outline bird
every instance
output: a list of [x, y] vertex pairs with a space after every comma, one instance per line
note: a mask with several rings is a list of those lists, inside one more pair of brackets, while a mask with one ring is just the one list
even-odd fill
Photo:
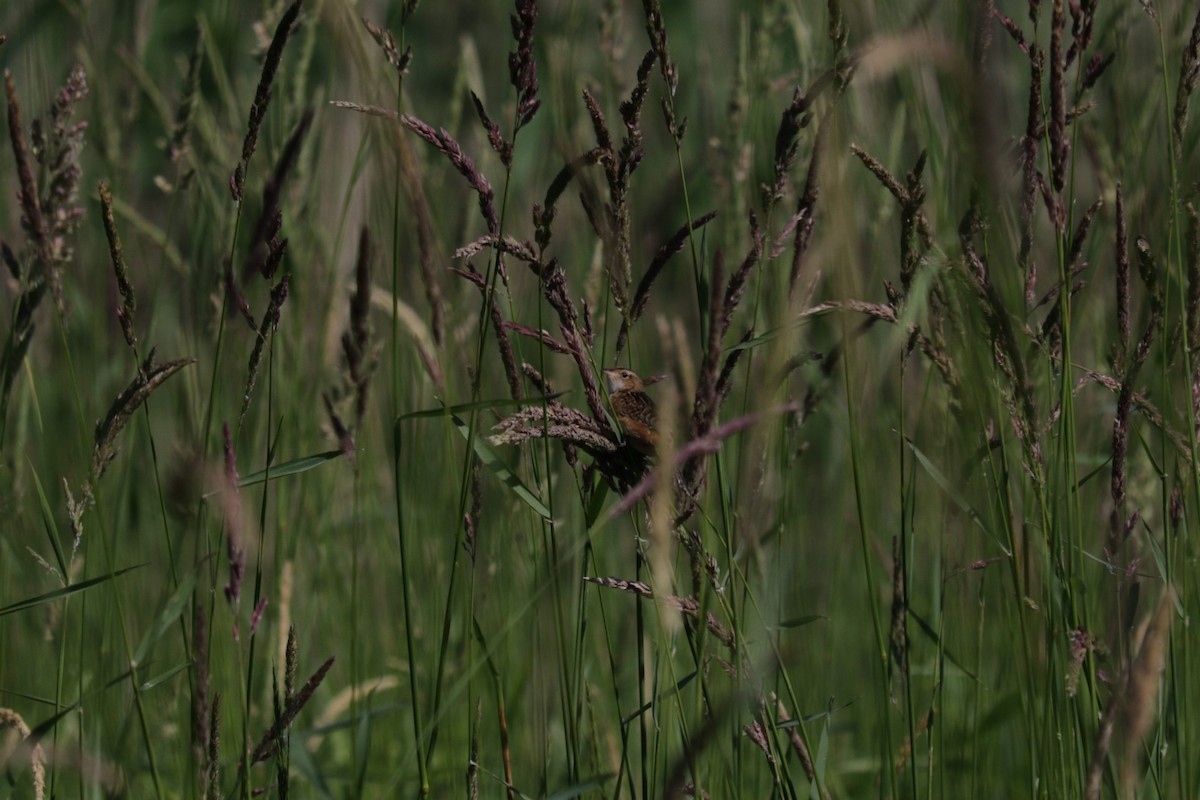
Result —
[[658, 435], [656, 429], [656, 410], [654, 402], [645, 392], [645, 381], [631, 369], [613, 367], [602, 370], [614, 414], [623, 431], [627, 443], [644, 455], [651, 456], [655, 454], [658, 443]]

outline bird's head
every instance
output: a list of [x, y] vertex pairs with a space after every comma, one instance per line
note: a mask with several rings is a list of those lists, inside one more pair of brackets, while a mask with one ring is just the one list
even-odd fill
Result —
[[624, 368], [609, 368], [603, 370], [607, 389], [610, 394], [622, 391], [640, 391], [644, 389], [644, 382], [634, 371]]

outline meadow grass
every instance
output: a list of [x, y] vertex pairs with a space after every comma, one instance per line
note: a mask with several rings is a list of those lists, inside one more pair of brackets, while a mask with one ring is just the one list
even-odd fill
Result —
[[[979, 2], [919, 5], [866, 2], [361, 3], [48, 4], [17, 0], [0, 9], [8, 145], [0, 159], [0, 246], [5, 302], [0, 372], [0, 797], [1165, 797], [1200, 797], [1200, 667], [1195, 660], [1200, 385], [1200, 216], [1195, 209], [1198, 141], [1189, 99], [1200, 75], [1200, 16], [1187, 3]], [[653, 379], [658, 445], [653, 456], [626, 441], [600, 373], [617, 364]]]

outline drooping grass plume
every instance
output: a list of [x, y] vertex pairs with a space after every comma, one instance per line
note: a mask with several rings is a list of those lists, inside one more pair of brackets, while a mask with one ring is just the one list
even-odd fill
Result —
[[[653, 50], [646, 54], [637, 71], [635, 83], [628, 98], [622, 102], [619, 109], [626, 131], [619, 150], [615, 145], [599, 103], [587, 89], [583, 90], [584, 105], [590, 117], [597, 144], [591, 152], [602, 167], [610, 195], [607, 203], [585, 207], [592, 225], [605, 247], [605, 266], [615, 306], [628, 320], [631, 300], [629, 295], [633, 280], [632, 251], [632, 213], [630, 205], [631, 180], [644, 156], [640, 123], [642, 111], [647, 94], [649, 73], [658, 57]], [[555, 185], [547, 195], [546, 207], [553, 207], [549, 200]], [[569, 177], [560, 172], [560, 178]]]
[[30, 741], [31, 731], [20, 714], [8, 708], [0, 707], [0, 765], [6, 766], [6, 772], [17, 759], [27, 760], [30, 766], [35, 800], [44, 799], [46, 788], [45, 765], [45, 755], [40, 745], [35, 741]]
[[[83, 210], [75, 205], [82, 173], [81, 160], [87, 122], [73, 122], [75, 110], [88, 93], [87, 77], [81, 65], [76, 64], [51, 105], [48, 124], [38, 117], [32, 121], [27, 145], [21, 119], [21, 111], [12, 75], [6, 69], [5, 78], [10, 139], [21, 189], [17, 200], [22, 211], [22, 223], [38, 268], [37, 277], [47, 281], [61, 315], [67, 312], [62, 286], [62, 268], [74, 258], [73, 236], [83, 217]], [[43, 183], [40, 192], [34, 173], [36, 161]]]
[[[0, 445], [4, 440], [4, 433], [7, 429], [8, 410], [14, 382], [31, 344], [35, 328], [34, 315], [48, 289], [48, 282], [43, 277], [29, 277], [21, 281], [22, 287], [14, 305], [9, 329], [0, 358]], [[11, 269], [16, 262], [5, 244], [6, 260]]]
[[355, 263], [355, 278], [354, 289], [350, 297], [350, 309], [348, 329], [341, 336], [341, 347], [345, 371], [345, 389], [339, 391], [337, 395], [348, 394], [352, 397], [354, 427], [356, 431], [360, 429], [367, 410], [370, 382], [378, 359], [370, 325], [371, 277], [374, 254], [369, 229], [364, 225], [360, 232]]
[[444, 155], [477, 193], [480, 210], [490, 233], [499, 234], [499, 222], [494, 203], [494, 192], [490, 182], [478, 169], [456, 140], [445, 129], [435, 129], [414, 116], [405, 114], [400, 119], [403, 124]]
[[412, 47], [410, 46], [401, 54], [392, 32], [374, 25], [366, 17], [360, 17], [361, 21], [371, 37], [380, 48], [389, 64], [401, 75], [406, 72], [412, 57]]
[[1200, 78], [1200, 11], [1198, 9], [1192, 28], [1188, 43], [1184, 50], [1181, 61], [1175, 104], [1172, 120], [1172, 144], [1176, 161], [1182, 160], [1183, 138], [1187, 128], [1188, 114], [1190, 98]]
[[262, 737], [250, 753], [249, 764], [253, 765], [272, 757], [281, 745], [283, 735], [314, 694], [337, 659], [332, 655], [321, 665], [298, 691], [287, 700], [281, 713], [276, 718], [270, 729]]
[[[486, 278], [474, 266], [468, 259], [465, 269], [453, 269], [454, 273], [459, 275], [478, 288], [486, 304], [485, 310], [492, 325], [510, 393], [513, 399], [520, 399], [523, 395], [514, 351], [507, 331], [509, 324], [504, 318], [494, 291], [488, 285]], [[481, 379], [476, 375], [473, 382], [477, 382]]]
[[907, 296], [911, 288], [922, 253], [933, 247], [933, 237], [930, 224], [922, 209], [926, 193], [922, 180], [922, 175], [926, 161], [926, 151], [921, 152], [913, 168], [907, 175], [904, 186], [878, 161], [857, 145], [851, 145], [851, 151], [895, 198], [901, 206], [900, 263], [900, 291], [896, 300], [901, 300]]
[[534, 35], [538, 13], [537, 0], [518, 0], [515, 13], [511, 18], [513, 36], [517, 43], [517, 49], [509, 54], [510, 83], [517, 90], [518, 96], [514, 134], [531, 121], [542, 103], [537, 97], [538, 87], [536, 60], [533, 53], [534, 43]]
[[825, 111], [818, 124], [812, 145], [803, 192], [799, 196], [794, 216], [798, 221], [795, 230], [788, 284], [789, 297], [795, 299], [813, 237], [818, 212], [825, 158], [834, 117], [834, 108], [849, 82], [853, 63], [839, 63], [835, 68], [822, 75], [806, 95], [813, 98], [827, 84], [833, 87], [833, 98], [827, 101]]
[[49, 113], [49, 123], [46, 127], [39, 118], [31, 123], [31, 141], [36, 158], [46, 176], [41, 205], [48, 229], [49, 269], [51, 288], [61, 311], [65, 309], [65, 301], [62, 295], [61, 269], [74, 258], [73, 236], [83, 218], [84, 210], [76, 205], [82, 173], [81, 159], [88, 122], [73, 122], [76, 109], [89, 92], [87, 78], [82, 65], [76, 64], [56, 96]]
[[229, 427], [226, 423], [223, 427], [224, 449], [224, 468], [222, 492], [222, 505], [224, 510], [225, 526], [226, 553], [229, 570], [229, 578], [223, 590], [224, 595], [235, 616], [234, 639], [238, 639], [236, 618], [246, 566], [246, 550], [244, 542], [243, 517], [235, 450], [232, 435]]
[[120, 434], [134, 413], [165, 381], [185, 367], [195, 362], [194, 358], [177, 359], [161, 364], [155, 364], [156, 349], [152, 349], [140, 366], [138, 374], [114, 401], [103, 419], [95, 425], [94, 446], [90, 480], [93, 485], [116, 455]]
[[1065, 3], [1057, 1], [1053, 4], [1050, 32], [1049, 74], [1050, 109], [1048, 133], [1051, 153], [1051, 168], [1054, 192], [1061, 193], [1064, 189], [1070, 153], [1070, 145], [1067, 134], [1066, 79], [1066, 57], [1064, 52], [1065, 18]]
[[22, 225], [32, 245], [34, 252], [45, 270], [50, 262], [49, 232], [43, 214], [34, 174], [33, 164], [21, 119], [21, 109], [11, 71], [5, 70], [5, 79], [9, 136], [20, 187], [18, 201], [22, 210]]
[[[1200, 347], [1200, 215], [1190, 202], [1187, 206], [1188, 225], [1186, 260], [1187, 290], [1185, 310], [1188, 326], [1185, 334], [1185, 344], [1191, 352], [1196, 352]], [[1192, 410], [1195, 429], [1200, 429], [1200, 358], [1192, 361]]]
[[271, 176], [264, 185], [261, 211], [250, 240], [250, 254], [245, 273], [256, 271], [269, 280], [273, 278], [281, 254], [277, 236], [280, 225], [281, 201], [284, 184], [297, 164], [302, 146], [313, 121], [313, 112], [311, 108], [305, 111], [284, 145]]
[[109, 250], [119, 292], [123, 302], [117, 314], [121, 329], [127, 344], [136, 356], [138, 351], [136, 332], [134, 328], [134, 318], [137, 306], [135, 292], [129, 277], [121, 242], [113, 214], [113, 200], [107, 185], [102, 182], [99, 186], [99, 194], [102, 210], [102, 218], [109, 245]]
[[653, 284], [671, 258], [684, 247], [692, 233], [716, 218], [717, 212], [713, 211], [696, 218], [690, 225], [684, 224], [666, 243], [661, 246], [639, 282], [628, 309], [623, 317], [615, 348], [618, 357], [624, 349], [632, 324], [638, 320], [645, 309]]
[[[680, 612], [693, 619], [700, 620], [700, 605], [696, 598], [671, 595], [656, 594], [649, 585], [641, 581], [633, 581], [612, 577], [591, 577], [585, 576], [584, 580], [602, 587], [615, 589], [632, 593], [644, 599], [654, 599], [666, 606]], [[710, 611], [704, 619], [708, 629], [725, 647], [731, 650], [735, 647], [736, 635], [718, 620]]]
[[209, 736], [206, 749], [207, 750], [205, 782], [207, 789], [206, 800], [219, 800], [223, 797], [220, 784], [220, 739], [221, 695], [217, 691], [213, 696], [211, 707], [211, 715], [208, 726]]
[[295, 0], [287, 9], [280, 19], [265, 57], [254, 100], [251, 107], [241, 157], [230, 180], [230, 188], [234, 200], [240, 204], [244, 194], [246, 171], [256, 148], [261, 126], [265, 118], [272, 95], [272, 88], [282, 57], [284, 48], [299, 15], [302, 0]]
[[194, 113], [199, 91], [201, 70], [204, 62], [205, 43], [203, 26], [197, 24], [196, 42], [188, 62], [188, 69], [184, 84], [184, 91], [175, 115], [171, 136], [167, 146], [167, 154], [170, 162], [178, 162], [188, 153]]
[[668, 131], [678, 143], [683, 137], [686, 124], [686, 119], [681, 123], [677, 121], [674, 108], [673, 98], [677, 90], [679, 79], [678, 65], [670, 58], [667, 33], [660, 0], [643, 0], [643, 9], [646, 19], [646, 31], [652, 48], [656, 55], [667, 91], [667, 98], [663, 104], [663, 112]]
[[[252, 397], [265, 348], [274, 335], [278, 327], [282, 305], [287, 299], [290, 283], [290, 275], [286, 272], [277, 284], [273, 286], [267, 308], [258, 328], [254, 346], [250, 355], [247, 370], [247, 379], [243, 393], [241, 409], [239, 415], [239, 427], [244, 421]], [[279, 253], [278, 257], [269, 257], [267, 262], [276, 261], [282, 257], [282, 252], [286, 247], [287, 241], [285, 238], [275, 250]]]
[[1115, 733], [1119, 731], [1121, 736], [1118, 770], [1122, 796], [1133, 796], [1139, 779], [1138, 763], [1144, 750], [1143, 740], [1158, 708], [1154, 695], [1160, 690], [1177, 595], [1169, 585], [1164, 591], [1153, 614], [1141, 623], [1134, 635], [1133, 655], [1123, 668], [1121, 677], [1110, 698], [1100, 721], [1086, 778], [1085, 798], [1097, 800], [1101, 795], [1106, 762]]
[[210, 726], [213, 722], [213, 704], [209, 658], [209, 635], [204, 603], [197, 602], [193, 606], [193, 622], [191, 631], [193, 651], [192, 656], [192, 665], [194, 680], [191, 698], [191, 711], [192, 715], [191, 738], [194, 763], [197, 769], [198, 796], [206, 799], [209, 795], [208, 783], [212, 766], [208, 761], [212, 733]]

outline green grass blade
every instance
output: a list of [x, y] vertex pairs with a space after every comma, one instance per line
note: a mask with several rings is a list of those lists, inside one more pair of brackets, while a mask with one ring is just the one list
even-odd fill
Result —
[[614, 777], [616, 773], [605, 773], [607, 774], [598, 775], [549, 795], [546, 800], [567, 800], [584, 795], [591, 790], [602, 786]]
[[144, 636], [137, 649], [134, 656], [135, 663], [139, 665], [144, 664], [153, 646], [177, 620], [189, 601], [195, 586], [195, 575], [189, 575], [184, 578], [177, 589], [169, 599], [154, 623]]
[[[474, 441], [474, 450], [480, 461], [536, 513], [546, 520], [551, 520], [552, 514], [542, 501], [513, 473], [505, 465], [497, 453], [482, 438], [476, 437]], [[470, 438], [467, 424], [458, 415], [452, 415], [452, 421], [464, 438]]]
[[974, 508], [954, 487], [950, 480], [941, 471], [911, 440], [906, 438], [905, 442], [928, 474], [954, 503], [964, 513], [1007, 555], [1012, 555], [1002, 542], [995, 536], [981, 516]]
[[54, 516], [36, 470], [30, 461], [30, 473], [33, 479], [36, 491], [38, 496], [44, 529], [50, 542], [63, 580], [68, 580], [68, 569], [64, 552], [63, 552], [57, 527]]
[[118, 570], [92, 579], [17, 602], [0, 608], [0, 617], [40, 605], [53, 602], [68, 596], [90, 589], [114, 579], [127, 572], [146, 566], [148, 564], [143, 563]]
[[[463, 413], [480, 410], [531, 405], [541, 405], [544, 400], [540, 397], [535, 399], [516, 400], [512, 399], [505, 399], [485, 400], [410, 412], [396, 417], [396, 423], [414, 419], [434, 418], [458, 415]], [[555, 400], [568, 392], [558, 392], [545, 397], [546, 401]]]
[[[290, 476], [303, 473], [318, 467], [345, 454], [343, 450], [332, 450], [292, 460], [269, 469], [269, 476], [271, 481]], [[264, 482], [268, 474], [268, 470], [264, 469], [243, 477], [239, 481], [239, 487], [245, 487]], [[212, 492], [204, 497], [212, 496]]]

